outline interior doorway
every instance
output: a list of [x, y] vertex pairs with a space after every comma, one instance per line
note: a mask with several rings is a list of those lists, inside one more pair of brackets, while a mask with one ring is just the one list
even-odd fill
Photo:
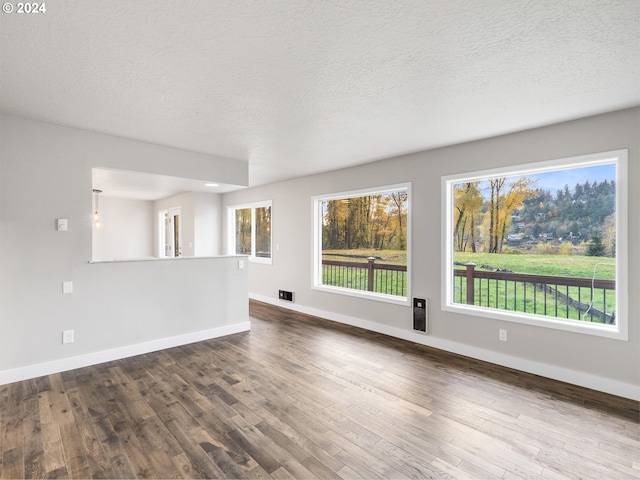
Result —
[[180, 257], [182, 254], [182, 224], [181, 220], [182, 210], [181, 206], [159, 211], [159, 257]]

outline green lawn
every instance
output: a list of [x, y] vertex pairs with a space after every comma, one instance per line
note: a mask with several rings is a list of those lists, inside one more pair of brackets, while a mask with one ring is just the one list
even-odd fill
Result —
[[[581, 278], [592, 278], [595, 272], [597, 279], [615, 280], [615, 258], [561, 255], [511, 254], [496, 254], [456, 252], [453, 259], [457, 263], [475, 263], [478, 269], [505, 269], [518, 273]], [[474, 283], [475, 297], [475, 304], [503, 310], [532, 313], [556, 317], [601, 322], [599, 318], [593, 318], [557, 299], [554, 295], [536, 288], [532, 285], [519, 283], [476, 279]], [[583, 288], [558, 286], [559, 292], [583, 303], [589, 304], [593, 301], [593, 307], [611, 314], [615, 309], [616, 291]], [[466, 303], [466, 282], [456, 278], [454, 289], [455, 303]], [[456, 265], [456, 269], [464, 269], [463, 266]]]
[[615, 258], [568, 255], [511, 254], [497, 254], [462, 252], [454, 252], [454, 262], [464, 263], [475, 263], [479, 269], [483, 264], [492, 268], [507, 269], [517, 273], [562, 276], [581, 278], [592, 278], [596, 266], [596, 279], [615, 280]]
[[[603, 323], [600, 318], [585, 313], [557, 298], [553, 293], [547, 292], [545, 298], [545, 292], [531, 284], [508, 282], [498, 280], [474, 279], [475, 295], [474, 305], [511, 311], [537, 314], [546, 316]], [[558, 286], [558, 292], [584, 304], [589, 304], [593, 301], [593, 307], [609, 314], [615, 312], [616, 297], [613, 290], [594, 289], [593, 296], [590, 288], [582, 288]], [[454, 286], [454, 302], [466, 304], [466, 280], [456, 278]]]
[[340, 250], [323, 250], [322, 254], [323, 258], [329, 260], [346, 261], [368, 263], [367, 257], [376, 257], [376, 263], [403, 265], [407, 265], [407, 254], [406, 250], [387, 250], [365, 249], [342, 249]]

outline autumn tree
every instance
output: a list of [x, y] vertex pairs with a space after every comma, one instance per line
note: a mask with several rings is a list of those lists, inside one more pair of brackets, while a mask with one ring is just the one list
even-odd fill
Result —
[[489, 253], [501, 253], [503, 245], [511, 219], [512, 213], [516, 210], [523, 208], [525, 200], [534, 196], [536, 192], [533, 188], [536, 184], [538, 180], [526, 177], [523, 177], [510, 183], [506, 194], [504, 191], [506, 187], [507, 178], [503, 178], [488, 179], [490, 194], [488, 207], [489, 223], [489, 236], [488, 240], [489, 244]]
[[499, 222], [498, 227], [500, 235], [498, 241], [498, 252], [502, 252], [502, 248], [512, 216], [512, 213], [517, 210], [523, 208], [525, 200], [535, 195], [535, 192], [532, 187], [537, 183], [537, 180], [526, 177], [523, 177], [511, 183], [502, 203], [502, 209], [498, 217]]
[[392, 231], [390, 219], [386, 212], [389, 207], [390, 199], [389, 195], [376, 195], [372, 197], [372, 202], [370, 207], [371, 211], [370, 245], [374, 248], [379, 249], [383, 249], [387, 247], [387, 241]]
[[489, 180], [490, 195], [489, 202], [489, 234], [488, 238], [489, 244], [489, 253], [498, 253], [498, 241], [499, 221], [498, 219], [502, 201], [502, 194], [501, 192], [506, 182], [507, 178], [495, 178]]
[[605, 255], [609, 257], [615, 258], [616, 254], [616, 224], [615, 213], [614, 213], [607, 216], [604, 220], [602, 227], [603, 232], [603, 236], [602, 240], [605, 248]]
[[407, 193], [403, 191], [323, 201], [323, 249], [368, 249], [372, 248], [383, 249], [406, 249]]
[[325, 212], [323, 234], [323, 248], [336, 249], [342, 249], [346, 247], [346, 239], [348, 230], [347, 225], [348, 211], [348, 201], [338, 200], [323, 201]]
[[235, 224], [236, 254], [251, 254], [251, 208], [235, 209]]
[[255, 243], [256, 255], [261, 256], [270, 255], [271, 249], [271, 206], [266, 207], [260, 207], [255, 209]]
[[468, 183], [459, 184], [454, 187], [454, 248], [458, 251], [465, 251], [468, 244], [470, 242], [472, 251], [476, 252], [476, 218], [483, 205], [483, 198], [479, 190], [479, 182], [466, 182]]
[[397, 233], [396, 249], [401, 250], [406, 250], [407, 245], [406, 232], [406, 216], [407, 212], [406, 208], [408, 195], [406, 191], [400, 191], [396, 192], [392, 192], [390, 196], [394, 206], [395, 206], [395, 212], [398, 224]]

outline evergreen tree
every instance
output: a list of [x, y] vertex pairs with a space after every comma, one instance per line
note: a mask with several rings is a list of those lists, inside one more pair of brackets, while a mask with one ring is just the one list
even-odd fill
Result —
[[589, 256], [605, 256], [605, 247], [601, 237], [599, 233], [594, 233], [590, 239], [589, 243], [587, 247], [586, 254]]

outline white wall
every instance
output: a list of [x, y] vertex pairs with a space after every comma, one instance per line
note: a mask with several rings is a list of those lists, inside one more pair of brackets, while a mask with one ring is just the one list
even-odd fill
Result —
[[92, 260], [106, 260], [150, 257], [154, 255], [153, 230], [154, 226], [153, 217], [154, 213], [153, 202], [149, 201], [111, 197], [101, 194], [99, 200], [100, 227], [96, 227], [94, 222], [92, 230]]
[[222, 254], [222, 234], [223, 228], [222, 199], [222, 195], [216, 194], [198, 192], [194, 192], [194, 256], [209, 256]]
[[195, 192], [186, 192], [181, 194], [155, 201], [153, 207], [154, 211], [153, 242], [154, 246], [153, 255], [158, 255], [159, 212], [175, 207], [182, 207], [182, 256], [212, 256], [221, 254], [222, 237], [222, 195], [213, 193]]
[[181, 216], [182, 256], [187, 257], [194, 257], [194, 240], [195, 236], [194, 219], [195, 218], [194, 209], [193, 192], [186, 192], [181, 194], [155, 201], [154, 204], [154, 255], [158, 256], [159, 234], [160, 223], [159, 216], [159, 211], [180, 207], [182, 212]]
[[[147, 262], [90, 264], [92, 247], [92, 167], [116, 168], [240, 185], [247, 185], [248, 170], [245, 162], [168, 148], [101, 134], [3, 115], [0, 119], [0, 245], [0, 383], [16, 380], [32, 374], [42, 374], [56, 368], [72, 368], [83, 363], [108, 359], [111, 355], [130, 354], [204, 336], [246, 328], [248, 324], [247, 289], [247, 269], [238, 270], [236, 258], [158, 260]], [[61, 343], [62, 330], [75, 329], [76, 343], [65, 345]], [[68, 218], [69, 231], [56, 231], [56, 218]], [[74, 293], [62, 294], [62, 281], [73, 281]]]
[[[635, 246], [640, 235], [640, 189], [635, 188], [640, 180], [639, 135], [640, 129], [639, 110], [635, 108], [613, 113], [475, 142], [413, 154], [356, 167], [226, 194], [222, 197], [224, 206], [273, 199], [273, 246], [279, 244], [280, 250], [273, 249], [273, 265], [251, 264], [250, 293], [256, 298], [380, 331], [430, 345], [622, 395], [640, 398], [640, 295], [640, 252]], [[441, 177], [450, 174], [568, 157], [627, 148], [629, 152], [629, 286], [630, 297], [629, 312], [629, 341], [623, 341], [441, 311]], [[412, 333], [412, 308], [364, 299], [312, 290], [312, 251], [311, 196], [392, 184], [412, 181], [413, 296], [429, 298], [430, 335]], [[277, 299], [278, 289], [295, 290], [296, 304], [279, 303]], [[498, 331], [501, 327], [508, 329], [508, 342], [498, 341]]]

